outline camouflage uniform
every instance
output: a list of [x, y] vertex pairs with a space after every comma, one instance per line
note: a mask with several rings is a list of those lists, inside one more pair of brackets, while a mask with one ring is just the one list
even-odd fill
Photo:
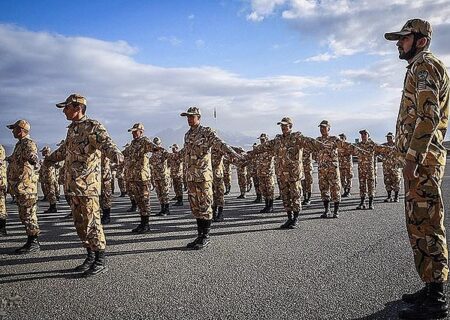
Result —
[[[257, 172], [258, 163], [257, 158], [253, 158], [252, 157], [248, 163], [248, 176], [250, 176], [253, 182], [254, 188], [255, 188], [256, 198], [253, 203], [258, 203], [262, 202], [262, 196], [261, 194]], [[253, 149], [257, 146], [256, 142], [253, 146]]]
[[213, 176], [213, 214], [216, 207], [224, 207], [224, 195], [225, 191], [224, 178], [224, 168], [223, 164], [224, 160], [224, 156], [219, 145], [214, 145], [211, 149], [211, 161]]
[[112, 185], [113, 181], [111, 165], [111, 160], [102, 152], [101, 159], [101, 194], [100, 199], [101, 209], [105, 210], [111, 209], [112, 192]]
[[[153, 151], [152, 155], [150, 156], [149, 161], [152, 172], [152, 178], [153, 184], [155, 188], [161, 208], [160, 214], [169, 214], [169, 208], [168, 210], [169, 200], [169, 196], [170, 174], [167, 162], [169, 154], [166, 150], [161, 147], [158, 149]], [[156, 141], [161, 141], [156, 138], [152, 141], [158, 145], [161, 143], [156, 143]]]
[[321, 137], [316, 138], [323, 144], [317, 153], [318, 167], [319, 187], [321, 194], [322, 201], [327, 202], [331, 201], [335, 202], [340, 202], [340, 187], [341, 189], [340, 180], [339, 164], [338, 153], [338, 148], [341, 144], [341, 140], [335, 136]]
[[391, 200], [391, 194], [393, 190], [395, 194], [394, 201], [398, 201], [398, 194], [400, 189], [401, 175], [401, 169], [400, 164], [397, 157], [397, 152], [395, 148], [395, 142], [392, 141], [391, 143], [387, 142], [382, 144], [382, 146], [389, 147], [382, 155], [382, 164], [384, 180], [385, 188], [388, 194], [388, 197], [386, 202]]
[[224, 170], [223, 179], [225, 187], [225, 194], [227, 194], [230, 192], [231, 188], [231, 173], [232, 175], [231, 168], [231, 163], [229, 159], [225, 156], [223, 160], [223, 168], [224, 166], [223, 172]]
[[[56, 175], [56, 165], [49, 162], [43, 161], [39, 171], [39, 177], [41, 184], [41, 188], [44, 194], [44, 197], [48, 200], [51, 207], [56, 205], [57, 200], [56, 193], [56, 186], [57, 182]], [[42, 151], [44, 155], [44, 160], [51, 152], [50, 148], [46, 147]]]
[[[245, 198], [245, 196], [247, 189], [248, 182], [247, 177], [247, 165], [243, 163], [240, 163], [236, 165], [236, 171], [238, 180], [238, 184], [240, 191], [240, 195], [236, 198], [241, 199]], [[240, 147], [236, 147], [238, 148], [233, 148], [235, 151], [244, 156], [245, 154], [245, 150]]]
[[116, 168], [116, 176], [120, 192], [120, 196], [123, 197], [125, 196], [127, 192], [125, 179], [124, 172], [124, 163], [120, 163]]
[[[304, 178], [302, 181], [302, 185], [303, 191], [305, 195], [305, 200], [309, 200], [311, 196], [312, 191], [313, 177], [313, 170], [312, 153], [308, 148], [304, 148], [303, 151], [302, 160], [303, 166]], [[303, 203], [301, 204], [305, 204], [307, 203]]]
[[[345, 144], [339, 146], [338, 150], [339, 162], [339, 166], [341, 181], [341, 186], [344, 191], [343, 197], [346, 197], [350, 195], [352, 185], [353, 173], [353, 162], [352, 157], [353, 151], [351, 145]], [[345, 137], [345, 135], [341, 134], [340, 137]]]
[[183, 165], [180, 153], [179, 154], [179, 151], [171, 153], [168, 156], [168, 165], [170, 169], [170, 176], [172, 180], [172, 183], [175, 194], [178, 200], [182, 199], [181, 200], [182, 202], [183, 194]]
[[[7, 220], [6, 199], [7, 184], [6, 167], [6, 155], [4, 147], [0, 145], [0, 224], [4, 223], [1, 220]], [[3, 226], [3, 230], [4, 229], [3, 225], [0, 225], [0, 230], [2, 226]]]

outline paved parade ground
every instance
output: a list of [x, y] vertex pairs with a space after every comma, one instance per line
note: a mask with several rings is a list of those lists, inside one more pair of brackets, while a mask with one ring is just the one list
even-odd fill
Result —
[[[151, 216], [152, 233], [137, 235], [129, 232], [139, 221], [138, 213], [127, 213], [129, 198], [118, 198], [117, 189], [113, 200], [112, 223], [105, 227], [109, 268], [109, 272], [85, 280], [69, 270], [85, 260], [85, 251], [81, 247], [72, 222], [64, 217], [68, 212], [67, 203], [59, 203], [59, 212], [54, 214], [39, 214], [41, 252], [24, 256], [12, 255], [13, 249], [22, 245], [27, 237], [19, 221], [16, 206], [9, 204], [8, 237], [0, 239], [0, 319], [396, 319], [397, 311], [406, 305], [400, 301], [402, 293], [419, 290], [421, 283], [415, 271], [404, 222], [403, 203], [382, 203], [385, 196], [381, 166], [379, 166], [375, 210], [354, 210], [359, 201], [358, 184], [355, 177], [351, 198], [343, 200], [340, 219], [319, 219], [322, 209], [315, 179], [313, 204], [302, 211], [299, 230], [278, 230], [279, 225], [286, 219], [280, 201], [275, 201], [275, 213], [259, 214], [262, 204], [253, 204], [254, 190], [245, 199], [237, 200], [238, 190], [235, 182], [231, 194], [226, 197], [225, 222], [213, 224], [210, 246], [200, 251], [185, 250], [185, 244], [196, 237], [196, 229], [185, 194], [185, 206], [171, 208], [171, 215], [164, 217]], [[445, 208], [449, 212], [450, 175], [448, 165], [443, 185]], [[153, 192], [151, 205], [153, 214], [160, 210]], [[39, 201], [39, 213], [48, 208], [48, 203]], [[447, 217], [445, 226], [450, 230]]]

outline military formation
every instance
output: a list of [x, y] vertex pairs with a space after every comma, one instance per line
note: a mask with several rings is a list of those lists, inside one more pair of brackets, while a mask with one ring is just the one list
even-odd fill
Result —
[[18, 206], [19, 218], [25, 228], [28, 239], [24, 245], [16, 250], [17, 254], [36, 252], [40, 250], [37, 196], [38, 181], [49, 207], [42, 213], [55, 213], [60, 196], [60, 185], [63, 185], [65, 199], [69, 204], [77, 233], [86, 252], [86, 259], [74, 269], [87, 277], [106, 271], [106, 238], [102, 226], [111, 222], [111, 198], [114, 192], [114, 181], [116, 175], [121, 197], [129, 197], [131, 205], [127, 212], [139, 211], [140, 223], [130, 232], [139, 233], [151, 232], [150, 217], [150, 193], [155, 190], [161, 209], [156, 215], [165, 216], [170, 214], [169, 192], [173, 187], [175, 206], [183, 206], [183, 193], [187, 191], [189, 204], [197, 226], [197, 237], [186, 245], [190, 249], [200, 250], [210, 245], [211, 222], [224, 222], [225, 196], [231, 191], [231, 164], [236, 168], [239, 190], [238, 199], [246, 199], [251, 188], [256, 189], [254, 203], [265, 203], [259, 213], [273, 213], [276, 183], [287, 218], [280, 229], [298, 229], [301, 207], [311, 205], [314, 161], [317, 166], [318, 185], [323, 206], [322, 218], [339, 218], [341, 200], [352, 195], [353, 163], [358, 162], [359, 202], [357, 210], [374, 209], [377, 162], [381, 160], [386, 191], [386, 203], [398, 203], [402, 176], [405, 180], [405, 210], [407, 227], [417, 270], [425, 286], [416, 293], [403, 295], [402, 299], [412, 305], [398, 313], [401, 319], [421, 319], [427, 316], [444, 317], [449, 313], [443, 287], [448, 277], [448, 255], [445, 232], [441, 185], [446, 159], [446, 151], [442, 144], [448, 126], [449, 98], [449, 80], [445, 66], [428, 49], [431, 38], [431, 25], [426, 21], [414, 19], [407, 22], [401, 31], [385, 34], [386, 39], [397, 41], [400, 58], [409, 61], [395, 133], [386, 133], [386, 143], [376, 144], [366, 129], [359, 131], [360, 136], [355, 143], [348, 142], [346, 134], [332, 135], [332, 125], [327, 119], [318, 124], [320, 135], [316, 138], [308, 137], [293, 129], [295, 121], [287, 116], [277, 123], [282, 132], [271, 139], [266, 133], [261, 133], [256, 143], [247, 151], [239, 146], [230, 146], [219, 138], [215, 130], [201, 125], [201, 110], [195, 106], [180, 114], [187, 119], [188, 128], [182, 148], [175, 144], [171, 146], [171, 152], [165, 149], [160, 138], [155, 137], [152, 141], [144, 135], [144, 124], [136, 123], [128, 130], [132, 136], [130, 142], [120, 151], [102, 124], [86, 116], [87, 98], [75, 93], [56, 106], [62, 109], [70, 123], [66, 137], [53, 153], [48, 146], [41, 149], [43, 160], [39, 161], [37, 145], [30, 136], [31, 125], [25, 120], [19, 120], [8, 126], [17, 142], [12, 154], [8, 156], [0, 145], [0, 236], [7, 236], [6, 194], [9, 193]]

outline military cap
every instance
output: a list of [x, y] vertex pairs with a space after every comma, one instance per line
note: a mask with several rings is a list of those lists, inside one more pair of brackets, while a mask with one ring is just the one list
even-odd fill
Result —
[[179, 149], [179, 146], [176, 144], [174, 144], [170, 147], [172, 148]]
[[339, 137], [341, 137], [345, 139], [347, 139], [346, 135], [343, 133], [339, 134]]
[[81, 104], [86, 106], [87, 105], [87, 101], [85, 97], [84, 97], [79, 94], [75, 93], [73, 94], [72, 94], [68, 97], [67, 97], [65, 101], [60, 103], [56, 104], [56, 107], [60, 108], [64, 108], [64, 107], [73, 103]]
[[281, 121], [276, 124], [279, 125], [290, 125], [288, 124], [292, 125], [293, 123], [292, 119], [289, 117], [283, 117]]
[[155, 137], [153, 140], [153, 144], [154, 143], [157, 145], [161, 145], [161, 141], [162, 142], [160, 138], [159, 137]]
[[397, 41], [402, 37], [413, 33], [420, 34], [430, 39], [432, 35], [432, 28], [429, 22], [421, 19], [412, 19], [407, 21], [400, 31], [395, 32], [385, 33], [385, 39], [393, 41]]
[[144, 125], [141, 123], [135, 123], [132, 128], [128, 129], [128, 133], [129, 132], [140, 130], [144, 130]]
[[268, 135], [265, 133], [261, 133], [261, 136], [260, 134], [259, 139], [265, 138], [268, 139]]
[[319, 125], [319, 127], [323, 126], [330, 127], [330, 125], [329, 121], [325, 120], [322, 120]]
[[65, 142], [64, 138], [63, 140], [62, 140], [58, 143], [55, 145], [59, 146], [63, 145]]
[[41, 152], [45, 152], [43, 151], [50, 152], [51, 151], [50, 147], [46, 146], [44, 147], [39, 151]]
[[22, 120], [18, 120], [13, 124], [7, 125], [7, 128], [12, 129], [16, 128], [14, 127], [19, 127], [29, 132], [31, 127], [28, 121], [21, 119]]
[[363, 129], [358, 132], [361, 134], [365, 134], [370, 135], [370, 133], [365, 129]]
[[254, 142], [253, 147], [255, 147], [259, 144], [255, 143]]
[[387, 137], [394, 137], [394, 134], [392, 132], [388, 132], [386, 136]]
[[195, 115], [201, 116], [201, 113], [199, 108], [194, 106], [195, 107], [189, 107], [187, 111], [180, 114], [180, 116], [184, 116]]

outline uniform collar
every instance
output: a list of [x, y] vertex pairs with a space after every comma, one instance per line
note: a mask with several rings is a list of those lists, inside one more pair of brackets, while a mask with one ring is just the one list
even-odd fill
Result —
[[426, 54], [431, 52], [428, 50], [424, 50], [415, 55], [411, 62], [408, 64], [406, 68], [409, 69], [411, 69], [412, 65], [418, 60], [424, 56]]
[[76, 125], [80, 123], [84, 122], [89, 119], [88, 118], [85, 114], [81, 119], [76, 121], [72, 121], [72, 123], [67, 127], [69, 128], [74, 125]]

